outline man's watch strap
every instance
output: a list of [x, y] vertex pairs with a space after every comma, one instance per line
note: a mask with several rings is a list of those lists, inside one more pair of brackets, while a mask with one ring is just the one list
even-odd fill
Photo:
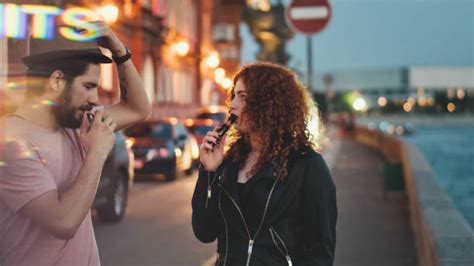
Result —
[[114, 62], [118, 65], [119, 65], [125, 62], [131, 58], [131, 54], [130, 50], [126, 47], [125, 46], [126, 52], [126, 54], [122, 56], [117, 56], [113, 55], [112, 58]]

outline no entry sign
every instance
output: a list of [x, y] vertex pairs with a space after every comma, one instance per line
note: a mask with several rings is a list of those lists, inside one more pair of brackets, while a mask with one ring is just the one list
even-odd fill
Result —
[[294, 31], [302, 33], [307, 35], [311, 35], [319, 32], [323, 30], [328, 23], [330, 19], [332, 14], [330, 5], [327, 0], [294, 0], [287, 8], [285, 13], [285, 17], [289, 25]]

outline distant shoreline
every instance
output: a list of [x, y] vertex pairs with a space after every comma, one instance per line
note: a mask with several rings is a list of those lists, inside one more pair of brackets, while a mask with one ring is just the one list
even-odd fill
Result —
[[427, 115], [400, 114], [396, 115], [384, 115], [359, 116], [356, 118], [357, 124], [362, 125], [366, 125], [371, 122], [377, 124], [383, 121], [393, 124], [400, 125], [407, 123], [411, 123], [415, 126], [474, 126], [474, 114], [464, 115], [448, 115], [450, 114], [442, 115]]

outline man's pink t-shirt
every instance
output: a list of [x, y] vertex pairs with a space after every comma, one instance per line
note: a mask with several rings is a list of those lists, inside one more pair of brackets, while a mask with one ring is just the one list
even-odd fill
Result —
[[21, 209], [29, 202], [48, 191], [57, 190], [60, 194], [66, 190], [77, 176], [82, 164], [82, 146], [77, 142], [75, 130], [68, 129], [48, 130], [16, 116], [8, 116], [0, 119], [0, 128], [3, 141], [0, 146], [0, 265], [5, 266], [13, 265], [17, 266], [66, 265], [100, 265], [99, 256], [91, 219], [90, 210], [83, 221], [74, 237], [68, 240], [58, 239], [39, 226], [21, 213]]

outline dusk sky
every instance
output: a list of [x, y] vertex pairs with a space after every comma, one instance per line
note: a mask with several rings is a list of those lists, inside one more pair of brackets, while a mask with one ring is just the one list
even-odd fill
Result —
[[[474, 66], [474, 0], [330, 0], [334, 14], [327, 28], [319, 34], [313, 36], [313, 69], [315, 73], [334, 70], [369, 69], [415, 65]], [[294, 38], [288, 43], [287, 50], [291, 55], [290, 66], [302, 72], [306, 72], [306, 36], [297, 33]], [[242, 50], [242, 62], [247, 63], [255, 60], [255, 54], [258, 49], [246, 25], [241, 27], [243, 43]]]

